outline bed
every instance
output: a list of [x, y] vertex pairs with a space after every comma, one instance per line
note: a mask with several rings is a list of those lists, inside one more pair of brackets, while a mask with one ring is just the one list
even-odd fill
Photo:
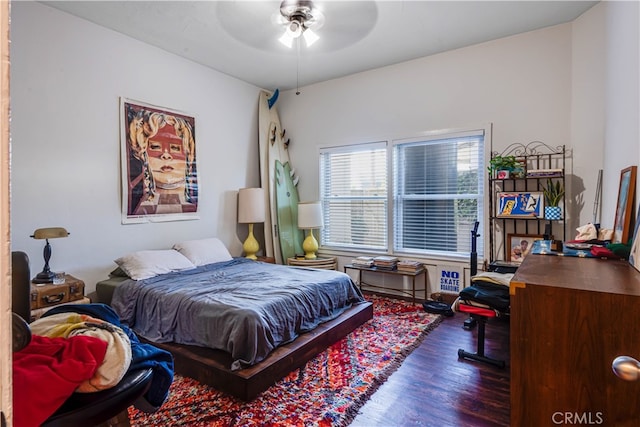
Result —
[[[372, 308], [349, 277], [341, 272], [270, 264], [226, 256], [221, 259], [190, 259], [197, 262], [173, 268], [169, 262], [157, 262], [158, 266], [172, 270], [161, 274], [138, 274], [125, 264], [116, 261], [130, 277], [114, 277], [97, 285], [98, 294], [106, 295], [113, 291], [111, 304], [123, 322], [127, 324], [142, 338], [174, 354], [176, 372], [213, 386], [245, 400], [250, 400], [273, 383], [372, 317]], [[172, 257], [189, 252], [163, 251]]]

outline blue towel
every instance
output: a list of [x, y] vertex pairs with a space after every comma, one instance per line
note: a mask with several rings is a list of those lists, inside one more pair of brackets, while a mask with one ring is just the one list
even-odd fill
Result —
[[173, 356], [169, 352], [146, 343], [141, 343], [136, 334], [127, 326], [121, 323], [119, 317], [109, 305], [95, 303], [93, 304], [78, 304], [57, 306], [44, 313], [43, 317], [58, 313], [71, 312], [88, 315], [103, 320], [119, 327], [127, 334], [131, 342], [132, 352], [132, 361], [128, 371], [152, 368], [153, 374], [150, 387], [144, 397], [146, 402], [136, 402], [136, 407], [145, 412], [153, 412], [159, 409], [168, 397], [170, 386], [173, 382], [174, 370]]

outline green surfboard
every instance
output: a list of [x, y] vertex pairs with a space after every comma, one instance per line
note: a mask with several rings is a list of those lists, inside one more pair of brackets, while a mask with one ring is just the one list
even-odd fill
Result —
[[293, 257], [297, 254], [303, 254], [302, 243], [304, 236], [302, 230], [299, 229], [297, 224], [298, 214], [298, 206], [299, 198], [297, 188], [293, 179], [290, 166], [288, 162], [283, 165], [279, 160], [275, 160], [275, 177], [276, 199], [278, 227], [278, 234], [283, 263], [289, 258]]

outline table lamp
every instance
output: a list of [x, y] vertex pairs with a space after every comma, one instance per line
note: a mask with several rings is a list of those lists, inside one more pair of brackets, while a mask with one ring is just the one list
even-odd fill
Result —
[[313, 234], [313, 229], [319, 228], [323, 226], [323, 222], [322, 207], [320, 201], [314, 202], [302, 202], [298, 204], [298, 228], [303, 229], [308, 229], [309, 233], [303, 243], [302, 247], [305, 252], [305, 259], [316, 259], [316, 253], [318, 249], [318, 243]]
[[255, 223], [260, 223], [265, 221], [265, 202], [263, 188], [244, 188], [239, 190], [238, 197], [238, 222], [249, 224], [249, 235], [243, 244], [243, 248], [246, 258], [257, 260], [256, 254], [260, 249], [258, 241], [254, 238], [253, 227]]
[[55, 273], [50, 270], [49, 261], [52, 253], [49, 239], [58, 238], [65, 238], [70, 234], [67, 230], [61, 227], [51, 227], [49, 228], [44, 228], [36, 229], [31, 237], [35, 239], [45, 239], [46, 243], [43, 252], [44, 260], [45, 262], [43, 270], [32, 279], [33, 282], [38, 284], [49, 283], [53, 283], [54, 281]]

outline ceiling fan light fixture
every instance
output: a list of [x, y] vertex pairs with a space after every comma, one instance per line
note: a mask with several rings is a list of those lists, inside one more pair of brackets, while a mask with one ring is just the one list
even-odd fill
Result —
[[292, 21], [288, 24], [286, 29], [286, 33], [288, 33], [291, 38], [297, 38], [303, 33], [304, 29], [302, 24], [296, 20], [295, 20], [293, 21]]
[[291, 48], [294, 40], [302, 35], [305, 40], [307, 46], [310, 46], [320, 38], [310, 27], [319, 28], [322, 26], [324, 17], [322, 13], [314, 7], [313, 2], [308, 0], [286, 0], [281, 3], [280, 9], [280, 13], [286, 24], [285, 33], [279, 40], [284, 45]]
[[307, 29], [303, 32], [303, 36], [305, 40], [307, 46], [309, 47], [314, 44], [318, 39], [319, 41], [319, 36], [313, 31], [311, 29]]
[[289, 48], [291, 48], [293, 44], [294, 39], [287, 30], [287, 31], [284, 32], [282, 36], [278, 39], [280, 43]]

